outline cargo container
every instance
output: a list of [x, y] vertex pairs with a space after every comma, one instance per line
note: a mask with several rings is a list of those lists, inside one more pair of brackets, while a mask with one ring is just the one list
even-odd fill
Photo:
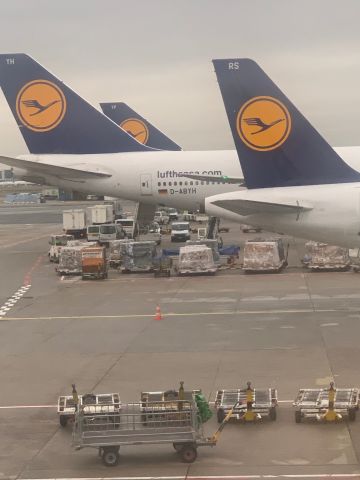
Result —
[[178, 275], [203, 274], [216, 274], [217, 268], [214, 262], [212, 250], [208, 247], [204, 245], [187, 245], [180, 248], [179, 254], [178, 267]]
[[156, 256], [156, 246], [155, 242], [149, 241], [145, 241], [141, 242], [125, 242], [121, 244], [121, 270], [123, 273], [136, 272], [148, 272], [153, 271], [154, 265], [154, 260]]
[[311, 270], [346, 270], [350, 268], [351, 261], [349, 253], [349, 249], [318, 242], [306, 242], [305, 247], [307, 252], [306, 259], [303, 259], [303, 263]]
[[245, 272], [278, 272], [287, 265], [287, 256], [285, 253], [283, 243], [281, 239], [258, 239], [254, 240], [250, 240], [246, 241], [244, 248], [243, 268]]
[[86, 228], [87, 224], [86, 219], [86, 214], [85, 210], [81, 209], [74, 209], [70, 210], [63, 210], [63, 229], [66, 234], [70, 234], [77, 238], [81, 238], [86, 237]]
[[63, 247], [60, 253], [59, 258], [59, 264], [56, 270], [59, 274], [64, 275], [82, 275], [82, 252], [85, 248], [92, 247], [96, 247], [97, 245], [95, 242], [91, 243], [91, 242], [69, 241], [67, 246]]
[[221, 263], [218, 240], [214, 239], [210, 239], [204, 238], [205, 239], [191, 240], [187, 241], [185, 245], [204, 245], [211, 249], [212, 251], [214, 263], [219, 266]]

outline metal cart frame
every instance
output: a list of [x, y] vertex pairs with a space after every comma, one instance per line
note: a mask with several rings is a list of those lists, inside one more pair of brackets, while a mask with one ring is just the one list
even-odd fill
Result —
[[[302, 419], [310, 418], [318, 420], [321, 420], [329, 409], [329, 392], [328, 388], [320, 388], [316, 389], [300, 389], [292, 405], [296, 408], [295, 413], [295, 419], [296, 423], [301, 423]], [[355, 388], [337, 388], [334, 404], [334, 411], [341, 417], [347, 417], [349, 421], [354, 421], [356, 418], [356, 411], [358, 410], [359, 396], [359, 389]]]
[[[247, 410], [246, 389], [223, 389], [217, 391], [215, 399], [215, 407], [217, 411], [217, 419], [220, 424], [231, 410], [232, 410], [231, 418], [235, 418], [238, 420], [244, 420]], [[277, 413], [276, 408], [278, 403], [277, 400], [277, 390], [272, 388], [266, 389], [253, 389], [253, 401], [252, 410], [257, 417], [258, 418], [269, 417], [271, 421], [276, 421]]]
[[90, 415], [104, 411], [113, 418], [120, 414], [121, 408], [120, 393], [109, 393], [107, 394], [91, 394], [79, 395], [79, 403], [76, 405], [71, 395], [61, 396], [58, 399], [57, 412], [59, 416], [59, 422], [62, 427], [65, 427], [69, 421], [73, 422], [74, 421], [77, 408], [82, 409], [85, 415]]
[[171, 444], [185, 463], [193, 463], [197, 457], [197, 448], [203, 446], [216, 446], [217, 437], [205, 438], [202, 425], [199, 421], [196, 404], [192, 401], [184, 400], [175, 401], [147, 403], [147, 409], [151, 409], [151, 415], [147, 415], [145, 423], [143, 417], [144, 413], [142, 403], [133, 403], [122, 405], [121, 413], [118, 417], [118, 422], [113, 423], [105, 412], [86, 415], [81, 408], [76, 414], [73, 433], [73, 445], [77, 450], [88, 447], [97, 448], [104, 464], [108, 466], [116, 466], [119, 460], [119, 450], [122, 445]]

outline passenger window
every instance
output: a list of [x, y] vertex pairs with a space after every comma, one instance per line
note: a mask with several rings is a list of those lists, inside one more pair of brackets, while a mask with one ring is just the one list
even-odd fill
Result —
[[188, 184], [187, 180], [186, 182], [185, 180], [184, 185], [187, 186]]
[[177, 182], [174, 182], [174, 186], [177, 186]]
[[192, 185], [193, 185], [193, 181], [190, 181], [189, 184]]
[[199, 182], [197, 181], [196, 180], [195, 185], [199, 185]]
[[169, 186], [172, 186], [172, 182], [169, 182]]
[[163, 186], [166, 186], [166, 182], [163, 182]]
[[179, 186], [182, 186], [183, 184], [183, 182], [179, 182]]
[[158, 186], [161, 186], [161, 182], [158, 182]]

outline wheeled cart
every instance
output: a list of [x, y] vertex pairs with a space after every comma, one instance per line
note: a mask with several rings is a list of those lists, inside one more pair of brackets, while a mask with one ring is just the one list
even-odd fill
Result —
[[111, 393], [107, 394], [91, 394], [79, 395], [79, 403], [76, 405], [71, 395], [65, 396], [60, 396], [58, 399], [58, 403], [57, 412], [59, 416], [60, 426], [65, 427], [69, 421], [73, 422], [75, 417], [76, 410], [80, 408], [85, 415], [91, 415], [95, 413], [103, 413], [108, 415], [113, 419], [120, 415], [121, 405], [119, 393]]
[[[358, 388], [341, 388], [334, 390], [334, 400], [333, 405], [329, 404], [329, 394], [330, 390], [326, 387], [321, 389], [300, 389], [293, 403], [295, 410], [295, 422], [300, 424], [303, 419], [309, 418], [317, 420], [339, 420], [346, 416], [350, 422], [356, 420], [356, 411], [358, 410], [359, 392]], [[335, 413], [331, 416], [327, 415], [330, 409]]]
[[132, 445], [169, 444], [177, 451], [184, 462], [191, 463], [197, 459], [197, 447], [216, 445], [220, 433], [227, 418], [212, 437], [208, 438], [204, 436], [202, 423], [200, 422], [196, 405], [194, 401], [185, 400], [163, 402], [163, 406], [159, 400], [152, 405], [147, 401], [148, 414], [151, 409], [151, 415], [146, 414], [146, 423], [143, 417], [144, 411], [141, 403], [122, 404], [121, 415], [117, 424], [96, 413], [90, 416], [84, 414], [82, 410], [76, 413], [73, 434], [73, 445], [75, 449], [81, 449], [87, 447], [97, 448], [104, 464], [108, 466], [116, 466], [119, 460], [119, 451], [121, 446]]
[[[240, 420], [247, 420], [246, 415], [248, 409], [247, 400], [247, 389], [225, 389], [217, 391], [215, 401], [215, 407], [217, 411], [217, 419], [220, 424], [232, 409], [232, 413], [231, 417]], [[272, 388], [265, 389], [254, 389], [253, 392], [252, 412], [254, 413], [254, 419], [259, 419], [264, 417], [268, 417], [274, 421], [276, 420], [277, 394], [277, 390]]]

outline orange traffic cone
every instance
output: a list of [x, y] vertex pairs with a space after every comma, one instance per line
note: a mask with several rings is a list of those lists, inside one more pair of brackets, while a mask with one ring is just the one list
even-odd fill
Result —
[[157, 305], [156, 309], [155, 320], [162, 320], [163, 317], [162, 316], [161, 310], [159, 305]]

